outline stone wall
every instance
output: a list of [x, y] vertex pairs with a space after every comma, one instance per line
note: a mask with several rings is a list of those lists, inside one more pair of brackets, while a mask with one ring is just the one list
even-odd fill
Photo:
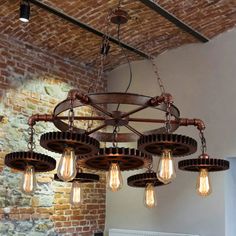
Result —
[[[66, 97], [67, 93], [70, 88], [79, 88], [82, 92], [86, 92], [91, 82], [95, 77], [93, 72], [72, 61], [64, 59], [41, 50], [30, 45], [24, 45], [15, 40], [1, 36], [0, 41], [0, 116], [3, 114], [4, 118], [0, 125], [0, 171], [0, 216], [1, 220], [0, 225], [0, 235], [16, 235], [20, 236], [29, 235], [39, 236], [48, 235], [74, 235], [91, 236], [92, 232], [103, 231], [105, 220], [105, 175], [99, 172], [101, 181], [95, 184], [88, 184], [84, 185], [85, 193], [85, 202], [81, 208], [72, 207], [69, 203], [69, 194], [71, 185], [68, 183], [58, 183], [53, 180], [53, 172], [49, 173], [37, 174], [37, 190], [34, 196], [27, 196], [21, 193], [19, 186], [23, 174], [3, 166], [4, 154], [8, 152], [27, 150], [27, 141], [28, 137], [27, 130], [27, 118], [31, 115], [37, 113], [51, 113], [55, 104]], [[38, 142], [40, 135], [46, 131], [51, 131], [55, 129], [52, 124], [42, 123], [38, 123], [35, 128], [36, 132], [36, 151], [45, 153], [57, 159], [61, 156], [47, 152], [40, 147]], [[100, 81], [99, 90], [103, 90], [107, 87], [105, 81]], [[6, 207], [10, 208], [10, 214], [3, 214]], [[88, 123], [81, 123], [81, 127], [85, 127]], [[80, 110], [84, 114], [91, 111]]]

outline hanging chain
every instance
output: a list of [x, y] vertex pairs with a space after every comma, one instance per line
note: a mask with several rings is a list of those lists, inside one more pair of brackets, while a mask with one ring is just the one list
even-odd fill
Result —
[[113, 147], [118, 147], [118, 140], [117, 142], [118, 138], [118, 134], [120, 130], [121, 129], [117, 126], [115, 126], [112, 134], [113, 136], [112, 141]]
[[28, 141], [28, 148], [30, 152], [34, 152], [32, 151], [34, 150], [36, 146], [34, 138], [35, 130], [33, 127], [34, 126], [30, 126], [28, 129], [29, 140]]
[[166, 104], [167, 108], [166, 106], [166, 119], [165, 123], [166, 133], [169, 133], [171, 129], [171, 114], [170, 110], [171, 108], [171, 104], [172, 103], [168, 102]]
[[110, 10], [107, 15], [107, 17], [105, 21], [106, 23], [105, 27], [105, 31], [100, 47], [100, 51], [95, 61], [95, 64], [97, 64], [97, 59], [100, 55], [100, 58], [96, 76], [97, 78], [90, 84], [88, 93], [92, 88], [94, 92], [97, 92], [97, 88], [100, 81], [102, 81], [103, 76], [104, 72], [104, 62], [109, 52], [110, 47], [109, 40], [109, 33], [110, 19], [112, 12], [111, 10]]
[[[111, 10], [110, 10], [107, 15], [106, 23], [105, 28], [105, 33], [103, 39], [101, 43], [99, 55], [100, 57], [99, 63], [96, 75], [96, 79], [93, 81], [91, 83], [88, 90], [88, 94], [92, 89], [94, 93], [98, 92], [98, 85], [103, 83], [102, 82], [104, 73], [104, 66], [105, 60], [109, 52], [110, 47], [109, 40], [109, 33], [110, 19], [112, 12]], [[87, 123], [87, 127], [86, 132], [90, 131], [93, 126], [94, 122], [92, 119], [92, 121], [88, 120]], [[91, 108], [91, 117], [93, 117], [95, 110], [94, 112], [94, 108]], [[96, 57], [96, 61], [97, 63], [97, 59]]]
[[74, 115], [75, 117], [74, 112], [74, 110], [73, 105], [74, 101], [72, 98], [70, 101], [70, 109], [68, 113], [69, 130], [71, 132], [73, 132], [74, 124]]
[[146, 172], [149, 173], [153, 173], [154, 172], [153, 169], [153, 157], [151, 157], [151, 160], [148, 165], [147, 170]]
[[162, 95], [163, 94], [165, 93], [165, 88], [162, 80], [159, 74], [159, 71], [155, 62], [154, 63], [154, 59], [150, 56], [150, 60], [154, 70], [155, 76], [156, 74], [157, 83], [160, 89]]
[[[100, 81], [102, 82], [103, 75], [104, 71], [104, 56], [105, 55], [101, 54], [100, 59], [100, 65], [97, 71], [97, 78], [95, 84], [93, 82], [92, 87], [94, 87], [94, 92], [96, 93], [98, 89], [98, 85]], [[87, 123], [87, 127], [86, 131], [89, 132], [93, 126], [94, 122], [92, 119], [92, 121], [88, 120]], [[94, 108], [91, 108], [91, 117], [93, 117], [94, 113]]]
[[206, 140], [204, 136], [204, 134], [202, 130], [200, 130], [199, 137], [200, 135], [201, 143], [201, 148], [202, 154], [205, 154], [207, 150]]
[[[157, 83], [160, 89], [161, 93], [161, 94], [165, 93], [165, 89], [164, 84], [160, 76], [158, 67], [157, 66], [155, 62], [154, 58], [151, 54], [151, 53], [148, 54], [149, 58], [149, 59], [152, 65], [154, 72], [156, 76]], [[136, 20], [137, 26], [141, 31], [142, 27], [142, 24], [140, 20]], [[147, 43], [146, 42], [145, 46], [148, 45], [150, 44], [148, 43], [152, 40], [146, 38], [146, 37], [145, 35], [145, 39]], [[146, 46], [146, 48], [148, 52], [148, 48]]]

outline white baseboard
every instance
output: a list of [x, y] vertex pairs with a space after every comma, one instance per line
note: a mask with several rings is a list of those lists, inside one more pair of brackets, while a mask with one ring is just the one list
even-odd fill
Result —
[[110, 229], [109, 232], [109, 236], [200, 236], [198, 235], [187, 234], [173, 233], [155, 232], [149, 231], [140, 231], [134, 230], [116, 229]]

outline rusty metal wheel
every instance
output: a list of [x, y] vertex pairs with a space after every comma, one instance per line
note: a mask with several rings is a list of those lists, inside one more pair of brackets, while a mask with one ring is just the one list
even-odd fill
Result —
[[[89, 133], [89, 135], [103, 142], [107, 141], [112, 142], [113, 133], [99, 132], [97, 131], [103, 128], [116, 119], [113, 113], [102, 107], [112, 104], [116, 104], [133, 105], [138, 107], [138, 108], [122, 114], [122, 117], [119, 117], [119, 123], [127, 127], [128, 123], [126, 122], [132, 121], [132, 115], [142, 110], [149, 108], [159, 110], [165, 112], [167, 111], [167, 105], [163, 102], [157, 105], [152, 105], [151, 101], [155, 98], [147, 96], [137, 94], [127, 93], [96, 93], [94, 94], [86, 94], [86, 102], [81, 101], [78, 99], [74, 100], [73, 104], [73, 108], [86, 107], [92, 107], [96, 110], [102, 113], [106, 118], [98, 120], [103, 121], [104, 126], [103, 124], [97, 129], [93, 132]], [[71, 99], [66, 99], [58, 104], [55, 108], [53, 114], [55, 118], [53, 122], [58, 129], [62, 131], [67, 131], [69, 128], [68, 124], [59, 117], [63, 112], [68, 111], [71, 107]], [[177, 107], [171, 104], [170, 109], [170, 113], [176, 122], [171, 125], [171, 133], [178, 129], [179, 125], [178, 121], [180, 116], [180, 113]], [[133, 131], [129, 133], [125, 133], [118, 135], [117, 140], [119, 142], [132, 142], [137, 140], [138, 137]], [[161, 133], [165, 132], [165, 126], [157, 129], [143, 132], [145, 135], [153, 133]], [[76, 127], [74, 127], [74, 130], [79, 133], [86, 133], [86, 131]], [[79, 116], [74, 118], [77, 120], [81, 120]], [[135, 118], [132, 122], [139, 122]], [[160, 121], [152, 121], [155, 123]]]
[[[70, 182], [79, 181], [77, 182], [83, 183], [87, 183], [98, 182], [99, 180], [99, 175], [88, 173], [86, 173], [78, 172], [75, 178], [71, 181], [68, 182]], [[56, 174], [54, 176], [54, 180], [57, 181], [64, 182], [61, 179], [60, 180]]]
[[141, 137], [138, 141], [138, 149], [142, 151], [143, 152], [155, 155], [161, 156], [164, 149], [170, 149], [173, 157], [178, 157], [190, 155], [196, 152], [197, 150], [197, 142], [193, 138], [186, 136], [174, 134], [168, 134], [165, 133], [161, 134], [157, 134], [145, 135]]
[[127, 182], [128, 185], [132, 187], [140, 187], [145, 188], [148, 183], [152, 183], [155, 187], [165, 185], [165, 184], [157, 179], [156, 173], [152, 172], [147, 172], [145, 173], [139, 174], [128, 177]]
[[51, 171], [55, 169], [56, 165], [56, 160], [49, 156], [43, 154], [32, 152], [28, 151], [30, 152], [15, 152], [7, 154], [5, 158], [5, 165], [7, 165], [9, 167], [20, 171], [24, 171], [26, 166], [29, 165], [30, 165], [34, 166], [35, 170], [35, 172], [42, 172]]
[[230, 165], [229, 161], [221, 159], [209, 158], [197, 158], [195, 159], [189, 159], [181, 161], [178, 164], [178, 168], [181, 170], [194, 172], [198, 172], [202, 169], [206, 169], [210, 172], [223, 171], [229, 169]]
[[104, 148], [100, 150], [98, 155], [90, 156], [84, 157], [86, 156], [80, 156], [78, 160], [79, 166], [99, 170], [108, 171], [111, 163], [116, 161], [119, 165], [121, 171], [132, 170], [142, 168], [148, 166], [152, 160], [152, 156], [145, 154], [140, 151], [136, 149], [124, 148]]
[[95, 139], [85, 134], [78, 133], [64, 132], [50, 132], [42, 135], [40, 139], [40, 145], [46, 149], [53, 152], [59, 153], [63, 153], [63, 152], [66, 147], [70, 147], [74, 149], [76, 155], [92, 155], [97, 153], [99, 149], [99, 142]]

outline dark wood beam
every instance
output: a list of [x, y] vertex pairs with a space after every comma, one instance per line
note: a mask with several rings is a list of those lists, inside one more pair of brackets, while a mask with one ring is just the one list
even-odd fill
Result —
[[205, 36], [200, 33], [187, 24], [182, 21], [162, 7], [156, 3], [152, 0], [138, 0], [148, 7], [158, 13], [165, 18], [184, 31], [190, 34], [202, 42], [206, 43], [210, 40]]

